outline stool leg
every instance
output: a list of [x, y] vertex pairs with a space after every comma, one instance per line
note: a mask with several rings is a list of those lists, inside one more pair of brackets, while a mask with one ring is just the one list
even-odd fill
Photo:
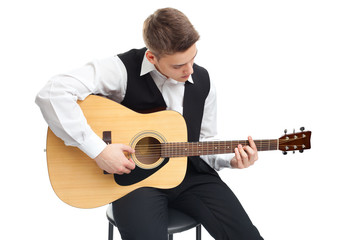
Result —
[[199, 224], [196, 228], [196, 240], [201, 240], [201, 224]]
[[168, 234], [168, 240], [173, 240], [173, 234]]
[[113, 226], [109, 221], [109, 227], [108, 236], [108, 240], [113, 240]]

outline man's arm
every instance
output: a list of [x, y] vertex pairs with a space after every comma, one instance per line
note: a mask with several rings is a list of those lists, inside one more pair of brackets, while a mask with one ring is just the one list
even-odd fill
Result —
[[131, 151], [126, 145], [116, 145], [114, 146], [106, 145], [102, 139], [94, 133], [88, 124], [77, 101], [85, 99], [90, 94], [100, 94], [106, 96], [111, 94], [116, 96], [117, 100], [121, 101], [125, 94], [127, 78], [125, 67], [118, 57], [113, 57], [97, 61], [93, 61], [80, 68], [65, 74], [61, 74], [51, 78], [45, 86], [36, 97], [36, 101], [46, 121], [53, 132], [64, 141], [66, 145], [75, 146], [79, 148], [91, 158], [95, 159], [100, 168], [111, 173], [122, 173], [123, 165], [126, 165], [126, 169], [131, 169], [132, 165], [124, 164], [125, 160], [122, 151]]

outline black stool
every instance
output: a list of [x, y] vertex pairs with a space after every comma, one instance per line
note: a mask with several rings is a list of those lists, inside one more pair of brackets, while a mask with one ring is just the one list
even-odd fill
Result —
[[[176, 233], [182, 232], [190, 229], [194, 227], [196, 227], [196, 240], [201, 240], [201, 224], [189, 216], [177, 210], [171, 208], [169, 208], [168, 214], [169, 212], [168, 234], [168, 238], [169, 240], [173, 240], [173, 234]], [[109, 240], [113, 240], [113, 227], [117, 225], [116, 224], [114, 220], [112, 208], [112, 205], [110, 204], [107, 210], [106, 214], [109, 221], [109, 231], [108, 238]]]

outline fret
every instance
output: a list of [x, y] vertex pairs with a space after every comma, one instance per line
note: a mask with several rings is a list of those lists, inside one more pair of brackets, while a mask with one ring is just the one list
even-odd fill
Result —
[[188, 153], [191, 154], [194, 152], [194, 147], [192, 143], [189, 143], [190, 146], [191, 144], [191, 151]]
[[184, 144], [184, 150], [186, 156], [188, 154], [189, 144], [185, 143]]

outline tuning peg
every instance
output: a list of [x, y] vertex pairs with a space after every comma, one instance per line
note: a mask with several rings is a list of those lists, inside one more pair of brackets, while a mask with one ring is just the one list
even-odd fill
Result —
[[302, 133], [305, 129], [305, 127], [302, 127], [300, 129]]
[[298, 151], [301, 153], [303, 153], [305, 151], [302, 149]]
[[284, 130], [285, 136], [287, 133], [287, 129]]
[[283, 155], [287, 155], [287, 152], [285, 151], [283, 151]]

